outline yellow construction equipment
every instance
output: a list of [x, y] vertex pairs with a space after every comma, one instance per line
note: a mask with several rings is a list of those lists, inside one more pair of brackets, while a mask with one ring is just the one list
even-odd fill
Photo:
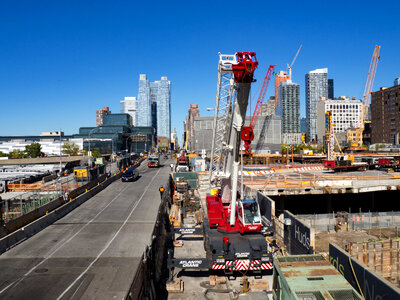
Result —
[[366, 120], [373, 84], [378, 62], [380, 58], [379, 54], [381, 46], [376, 45], [371, 59], [367, 80], [364, 91], [363, 100], [363, 109], [359, 121], [359, 128], [347, 129], [347, 140], [351, 146], [349, 150], [359, 150], [363, 148], [363, 140], [362, 135], [364, 128], [364, 124]]
[[340, 154], [343, 155], [343, 152], [335, 134], [332, 128], [336, 125], [332, 122], [332, 111], [328, 111], [325, 113], [326, 117], [326, 135], [325, 135], [327, 160], [333, 160], [335, 159], [337, 154], [334, 150], [334, 144], [332, 140], [332, 136], [333, 137], [337, 144]]

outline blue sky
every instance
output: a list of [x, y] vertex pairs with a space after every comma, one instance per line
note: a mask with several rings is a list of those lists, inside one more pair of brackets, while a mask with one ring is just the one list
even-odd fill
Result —
[[[119, 113], [119, 101], [126, 96], [137, 96], [139, 75], [144, 72], [152, 82], [166, 75], [172, 83], [172, 129], [177, 128], [180, 141], [185, 117], [190, 103], [198, 103], [203, 116], [208, 114], [206, 107], [214, 107], [217, 78], [218, 52], [229, 54], [239, 51], [255, 51], [260, 64], [255, 76], [261, 84], [269, 64], [277, 64], [276, 71], [284, 70], [295, 54], [300, 44], [304, 45], [293, 68], [293, 81], [301, 85], [301, 115], [305, 115], [304, 74], [311, 70], [325, 67], [329, 69], [328, 77], [335, 79], [335, 96], [343, 95], [361, 98], [373, 49], [376, 44], [382, 45], [381, 54], [374, 85], [374, 91], [381, 86], [391, 86], [395, 77], [400, 77], [400, 28], [399, 15], [400, 1], [342, 1], [228, 1], [71, 1], [9, 1], [0, 1], [0, 135], [37, 135], [44, 131], [62, 130], [67, 134], [77, 133], [80, 126], [95, 126], [95, 110], [108, 105], [113, 112]], [[266, 96], [273, 95], [272, 83]], [[253, 91], [259, 90], [255, 85]]]

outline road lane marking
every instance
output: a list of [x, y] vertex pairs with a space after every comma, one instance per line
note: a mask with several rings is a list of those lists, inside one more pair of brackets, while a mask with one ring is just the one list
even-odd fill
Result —
[[100, 257], [108, 248], [118, 235], [124, 226], [128, 221], [128, 220], [132, 215], [135, 210], [140, 203], [150, 186], [160, 171], [162, 169], [160, 168], [146, 187], [143, 193], [139, 199], [135, 204], [126, 218], [124, 222], [113, 236], [97, 256], [81, 274], [71, 283], [57, 299], [61, 299], [74, 285], [78, 282], [97, 261]]
[[17, 285], [26, 277], [31, 273], [39, 266], [45, 262], [56, 252], [75, 237], [86, 227], [90, 224], [106, 209], [119, 197], [121, 193], [125, 191], [129, 186], [128, 184], [127, 186], [120, 191], [106, 206], [87, 223], [81, 227], [78, 231], [65, 241], [62, 243], [46, 257], [39, 263], [33, 267], [20, 278], [14, 281], [10, 284], [1, 290], [0, 291], [0, 295], [12, 286]]

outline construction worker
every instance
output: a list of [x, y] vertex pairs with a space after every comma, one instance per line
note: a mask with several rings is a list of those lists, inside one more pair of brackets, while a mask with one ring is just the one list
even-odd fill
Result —
[[161, 199], [162, 198], [164, 191], [165, 190], [163, 186], [161, 185], [159, 189], [160, 195]]
[[67, 202], [69, 197], [69, 194], [67, 190], [64, 195], [64, 201]]

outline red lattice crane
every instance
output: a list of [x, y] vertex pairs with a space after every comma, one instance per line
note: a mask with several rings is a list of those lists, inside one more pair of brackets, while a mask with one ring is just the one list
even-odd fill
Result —
[[244, 142], [244, 146], [245, 152], [246, 154], [250, 154], [251, 150], [251, 146], [250, 145], [252, 141], [254, 138], [254, 131], [255, 125], [260, 114], [261, 108], [261, 106], [264, 100], [267, 90], [273, 71], [273, 70], [276, 65], [270, 65], [266, 74], [263, 84], [261, 88], [259, 97], [253, 114], [251, 119], [250, 126], [244, 126], [242, 130], [241, 137]]

